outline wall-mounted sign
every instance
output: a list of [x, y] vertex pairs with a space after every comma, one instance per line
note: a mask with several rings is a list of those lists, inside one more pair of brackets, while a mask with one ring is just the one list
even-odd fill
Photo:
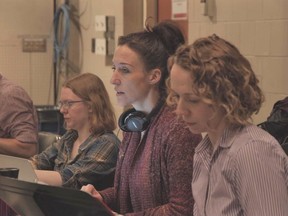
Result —
[[187, 20], [187, 0], [172, 0], [172, 20]]

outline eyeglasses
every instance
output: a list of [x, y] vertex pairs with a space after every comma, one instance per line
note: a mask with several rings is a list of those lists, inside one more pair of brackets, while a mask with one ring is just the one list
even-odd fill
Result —
[[62, 108], [67, 109], [71, 108], [72, 105], [76, 103], [84, 102], [86, 101], [80, 100], [76, 101], [59, 101], [58, 104], [58, 108], [61, 109]]

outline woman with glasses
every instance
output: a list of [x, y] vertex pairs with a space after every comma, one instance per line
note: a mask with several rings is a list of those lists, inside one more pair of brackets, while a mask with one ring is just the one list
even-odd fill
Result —
[[63, 115], [67, 131], [59, 141], [54, 143], [44, 151], [32, 158], [32, 162], [36, 169], [39, 180], [50, 185], [70, 187], [80, 189], [82, 185], [92, 184], [97, 188], [102, 189], [112, 185], [118, 152], [119, 141], [113, 131], [116, 127], [116, 122], [113, 108], [103, 82], [96, 75], [88, 73], [83, 73], [65, 82], [62, 87], [59, 104], [60, 111]]

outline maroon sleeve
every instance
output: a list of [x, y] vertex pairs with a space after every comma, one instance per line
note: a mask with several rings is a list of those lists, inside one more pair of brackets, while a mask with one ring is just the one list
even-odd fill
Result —
[[20, 87], [10, 85], [6, 89], [2, 91], [0, 103], [0, 120], [1, 124], [0, 129], [0, 137], [7, 138], [15, 138], [21, 142], [30, 143], [37, 143], [38, 122], [37, 118], [37, 114], [34, 106], [32, 101], [26, 92]]

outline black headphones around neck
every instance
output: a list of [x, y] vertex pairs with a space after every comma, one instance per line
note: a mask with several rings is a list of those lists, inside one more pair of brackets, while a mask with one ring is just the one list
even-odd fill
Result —
[[156, 114], [157, 114], [160, 109], [165, 102], [165, 100], [163, 99], [158, 102], [158, 103], [148, 115], [143, 112], [139, 111], [136, 111], [134, 108], [130, 109], [129, 109], [123, 113], [121, 115], [118, 120], [118, 125], [122, 131], [129, 132], [141, 132], [147, 129], [150, 123], [150, 119]]

